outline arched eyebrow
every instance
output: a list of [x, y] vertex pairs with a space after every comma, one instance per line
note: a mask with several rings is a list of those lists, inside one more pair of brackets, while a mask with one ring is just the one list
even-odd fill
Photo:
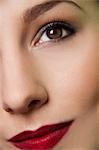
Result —
[[84, 11], [83, 8], [82, 8], [75, 2], [71, 0], [48, 0], [44, 2], [34, 6], [33, 7], [28, 9], [29, 10], [26, 10], [23, 16], [23, 19], [25, 23], [31, 23], [31, 21], [33, 21], [39, 17], [41, 15], [50, 10], [57, 5], [64, 2], [69, 4], [73, 6], [74, 7], [78, 8], [79, 10]]

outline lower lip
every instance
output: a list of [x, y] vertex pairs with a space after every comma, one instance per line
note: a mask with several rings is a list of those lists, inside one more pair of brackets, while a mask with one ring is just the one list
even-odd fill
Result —
[[24, 141], [19, 142], [15, 142], [13, 143], [17, 148], [25, 150], [48, 150], [54, 147], [62, 138], [68, 131], [72, 123], [69, 124], [69, 125], [65, 127], [55, 131], [55, 132], [50, 133], [47, 135], [46, 135], [43, 137], [33, 139], [29, 139], [28, 141], [28, 139]]

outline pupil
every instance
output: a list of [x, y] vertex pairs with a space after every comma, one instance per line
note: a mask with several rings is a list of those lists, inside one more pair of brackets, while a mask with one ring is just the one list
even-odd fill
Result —
[[50, 27], [47, 31], [47, 36], [51, 39], [57, 39], [61, 38], [62, 34], [62, 30], [58, 27]]

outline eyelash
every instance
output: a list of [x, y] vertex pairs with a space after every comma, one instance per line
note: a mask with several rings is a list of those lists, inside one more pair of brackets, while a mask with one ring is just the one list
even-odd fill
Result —
[[43, 43], [46, 43], [39, 40], [44, 36], [44, 34], [47, 36], [48, 29], [50, 32], [52, 28], [53, 32], [56, 27], [57, 30], [57, 27], [61, 29], [63, 29], [61, 33], [60, 33], [62, 37], [62, 32], [64, 31], [65, 33], [66, 31], [66, 35], [63, 36], [64, 37], [54, 39], [48, 38], [51, 40], [49, 41], [45, 41], [48, 42], [58, 42], [66, 38], [68, 38], [72, 36], [76, 33], [76, 27], [73, 27], [75, 26], [69, 23], [64, 21], [58, 21], [60, 20], [56, 21], [58, 20], [54, 21], [56, 20], [52, 21], [43, 25], [44, 26], [41, 26], [37, 32], [35, 38], [34, 36], [34, 40], [32, 44], [33, 46], [37, 46]]

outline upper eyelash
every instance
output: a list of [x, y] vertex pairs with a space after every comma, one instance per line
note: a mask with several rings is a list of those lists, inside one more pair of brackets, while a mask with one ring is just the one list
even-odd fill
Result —
[[62, 25], [65, 26], [63, 27], [67, 29], [67, 27], [70, 31], [71, 29], [71, 32], [75, 32], [75, 28], [73, 27], [74, 26], [69, 23], [64, 21], [52, 21], [48, 23], [47, 23], [41, 27], [39, 29], [37, 32], [38, 33], [39, 31], [42, 35], [46, 30], [47, 28], [55, 25]]
[[[38, 30], [37, 30], [35, 35], [34, 36], [31, 41], [32, 44], [34, 38], [35, 40], [35, 38], [39, 39], [39, 37], [43, 35], [43, 34], [49, 26], [56, 24], [60, 24], [65, 26], [63, 27], [67, 29], [68, 27], [68, 30], [71, 30], [71, 33], [76, 33], [77, 31], [75, 30], [77, 30], [75, 26], [73, 25], [71, 25], [73, 24], [68, 22], [70, 21], [66, 21], [57, 19], [58, 20], [53, 20], [48, 22], [43, 25], [40, 26]], [[39, 36], [39, 34], [40, 34], [40, 35]]]

